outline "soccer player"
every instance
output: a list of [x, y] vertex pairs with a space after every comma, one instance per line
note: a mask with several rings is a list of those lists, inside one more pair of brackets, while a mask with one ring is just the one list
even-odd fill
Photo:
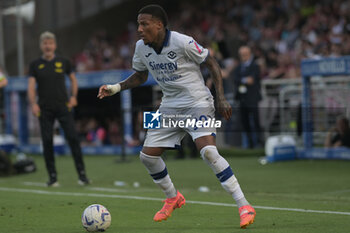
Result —
[[[40, 37], [40, 48], [43, 54], [42, 56], [31, 63], [29, 68], [28, 89], [28, 97], [33, 114], [38, 117], [40, 125], [44, 156], [49, 178], [46, 186], [55, 187], [59, 186], [55, 164], [53, 141], [54, 130], [53, 132], [54, 121], [57, 119], [64, 131], [67, 140], [71, 149], [75, 164], [76, 169], [79, 177], [78, 182], [81, 185], [88, 185], [89, 181], [86, 174], [78, 135], [75, 129], [72, 108], [77, 105], [77, 101], [78, 87], [75, 75], [68, 60], [55, 54], [56, 46], [57, 48], [55, 36], [52, 32], [43, 32]], [[71, 82], [72, 90], [70, 98], [68, 98], [65, 83], [65, 75], [68, 75]], [[38, 104], [36, 98], [36, 84], [38, 92]]]
[[[213, 98], [204, 83], [199, 67], [202, 63], [206, 65], [210, 71], [216, 87], [218, 109], [226, 119], [230, 119], [232, 111], [231, 107], [224, 97], [220, 68], [214, 58], [210, 56], [207, 49], [203, 48], [191, 37], [167, 29], [167, 15], [160, 5], [147, 5], [138, 12], [138, 32], [141, 38], [136, 44], [133, 60], [133, 68], [136, 72], [125, 80], [119, 83], [101, 86], [97, 97], [101, 99], [127, 89], [136, 87], [147, 81], [149, 71], [161, 87], [163, 94], [162, 102], [159, 109], [160, 113], [191, 115], [198, 118], [203, 115], [214, 117], [214, 107]], [[253, 223], [256, 213], [254, 209], [245, 198], [240, 186], [227, 161], [218, 153], [215, 140], [215, 128], [199, 131], [194, 128], [163, 128], [157, 129], [149, 129], [147, 133], [143, 148], [140, 154], [140, 159], [157, 185], [162, 189], [166, 196], [165, 204], [162, 209], [155, 214], [154, 221], [160, 221], [168, 219], [175, 208], [179, 208], [185, 204], [185, 198], [174, 186], [169, 175], [165, 164], [161, 156], [165, 149], [179, 145], [186, 132], [190, 134], [200, 152], [202, 158], [211, 168], [218, 178], [224, 188], [234, 199], [239, 207], [240, 225], [243, 228]]]

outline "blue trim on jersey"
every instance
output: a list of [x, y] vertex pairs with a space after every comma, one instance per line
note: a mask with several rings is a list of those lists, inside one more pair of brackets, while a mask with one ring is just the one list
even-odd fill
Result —
[[221, 172], [217, 174], [216, 175], [219, 180], [221, 183], [226, 181], [227, 180], [232, 176], [233, 176], [233, 172], [230, 166], [229, 165], [226, 169]]
[[167, 169], [166, 166], [164, 170], [160, 172], [155, 174], [151, 174], [151, 175], [154, 180], [158, 180], [163, 178], [167, 175], [168, 175]]
[[162, 47], [168, 46], [169, 44], [170, 36], [170, 32], [171, 34], [170, 30], [166, 29], [166, 34]]
[[170, 30], [166, 29], [166, 34], [164, 40], [164, 41], [161, 48], [160, 48], [158, 52], [155, 48], [154, 49], [151, 45], [150, 47], [152, 47], [156, 53], [156, 54], [160, 55], [158, 54], [161, 54], [163, 48], [169, 45], [170, 38], [171, 32]]
[[215, 133], [211, 133], [211, 136], [216, 137], [216, 134]]

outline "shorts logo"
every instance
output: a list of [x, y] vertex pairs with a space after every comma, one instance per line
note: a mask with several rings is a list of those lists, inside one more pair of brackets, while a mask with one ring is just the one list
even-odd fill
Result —
[[167, 54], [168, 56], [168, 58], [173, 59], [177, 57], [175, 56], [177, 56], [175, 52], [171, 51]]
[[160, 114], [158, 109], [156, 112], [144, 112], [143, 117], [143, 128], [146, 129], [157, 129], [161, 127], [161, 121], [160, 116], [161, 118], [161, 112]]

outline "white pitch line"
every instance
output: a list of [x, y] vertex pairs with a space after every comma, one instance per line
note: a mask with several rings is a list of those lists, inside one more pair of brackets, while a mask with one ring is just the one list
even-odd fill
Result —
[[46, 187], [48, 186], [44, 183], [38, 182], [23, 182], [24, 185], [31, 186]]
[[341, 194], [350, 192], [350, 189], [345, 189], [347, 190], [338, 190], [324, 193], [327, 194]]
[[112, 192], [128, 192], [128, 190], [118, 189], [112, 188], [108, 188], [94, 187], [90, 187], [86, 189], [96, 191]]
[[[0, 187], [0, 191], [17, 192], [27, 193], [31, 193], [47, 195], [72, 196], [84, 197], [97, 197], [112, 198], [127, 199], [142, 200], [157, 201], [161, 201], [164, 199], [160, 198], [145, 197], [137, 196], [131, 196], [111, 194], [84, 193], [66, 192], [47, 191], [43, 190], [26, 189], [14, 188]], [[255, 206], [254, 204], [254, 208], [259, 209], [273, 210], [288, 211], [308, 213], [332, 214], [343, 215], [349, 215], [350, 217], [350, 212], [329, 211], [317, 210], [304, 209], [290, 208], [272, 207], [266, 206]], [[186, 200], [186, 203], [195, 204], [205, 205], [218, 206], [233, 207], [238, 205], [233, 204], [212, 202], [194, 201]]]

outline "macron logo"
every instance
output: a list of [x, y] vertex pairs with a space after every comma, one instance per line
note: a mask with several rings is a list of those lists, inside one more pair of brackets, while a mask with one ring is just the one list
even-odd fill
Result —
[[203, 47], [196, 42], [197, 41], [192, 40], [187, 43], [190, 44], [194, 43], [195, 46], [199, 54], [201, 54], [203, 51]]
[[146, 129], [155, 129], [160, 128], [160, 122], [161, 112], [160, 114], [158, 109], [156, 112], [144, 112], [143, 117], [143, 128]]
[[194, 43], [195, 45], [197, 50], [199, 53], [200, 55], [202, 52], [202, 46], [201, 46], [195, 42]]

